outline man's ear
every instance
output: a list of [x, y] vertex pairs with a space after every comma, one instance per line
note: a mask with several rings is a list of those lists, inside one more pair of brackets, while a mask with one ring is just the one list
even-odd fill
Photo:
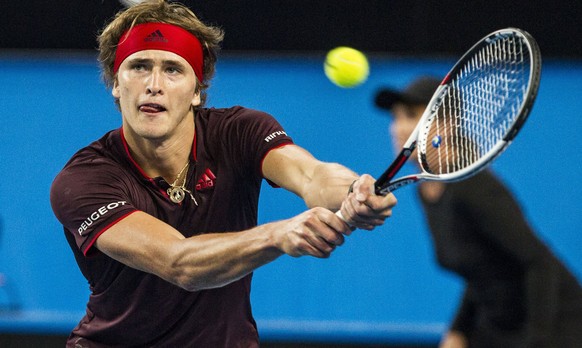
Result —
[[194, 107], [196, 107], [200, 105], [201, 103], [201, 91], [198, 89], [195, 93], [192, 99], [191, 104]]
[[115, 79], [113, 83], [112, 94], [114, 98], [118, 99], [120, 98], [119, 85], [117, 79]]

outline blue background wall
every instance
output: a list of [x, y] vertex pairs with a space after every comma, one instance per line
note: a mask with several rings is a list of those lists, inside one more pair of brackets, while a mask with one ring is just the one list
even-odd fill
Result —
[[[88, 286], [78, 270], [57, 220], [53, 217], [48, 198], [51, 181], [74, 152], [120, 124], [120, 117], [110, 95], [101, 82], [94, 56], [85, 54], [62, 53], [32, 57], [5, 55], [0, 57], [0, 173], [0, 219], [3, 229], [0, 239], [0, 270], [6, 277], [5, 291], [0, 293], [0, 305], [13, 300], [19, 302], [24, 313], [0, 316], [0, 331], [27, 331], [68, 332], [81, 317], [88, 294]], [[261, 334], [265, 339], [307, 339], [341, 341], [435, 341], [453, 314], [462, 285], [459, 280], [435, 266], [429, 235], [411, 186], [397, 192], [399, 203], [387, 225], [372, 232], [357, 231], [327, 260], [283, 257], [256, 271], [252, 296], [254, 308]], [[371, 55], [371, 76], [367, 83], [357, 89], [341, 89], [329, 83], [322, 71], [323, 55], [282, 56], [225, 54], [220, 61], [216, 77], [209, 92], [208, 105], [219, 107], [238, 104], [267, 111], [280, 121], [295, 141], [323, 160], [340, 162], [362, 173], [380, 174], [393, 157], [388, 131], [389, 119], [373, 106], [372, 97], [378, 87], [384, 85], [402, 87], [418, 74], [431, 73], [444, 76], [454, 59], [410, 59]], [[578, 278], [582, 278], [581, 236], [582, 218], [579, 199], [582, 195], [579, 139], [582, 128], [582, 62], [555, 60], [544, 62], [542, 81], [538, 99], [529, 120], [513, 145], [494, 165], [494, 169], [516, 194], [533, 227], [574, 272]], [[264, 185], [259, 218], [264, 222], [288, 217], [305, 209], [304, 204], [290, 193]]]

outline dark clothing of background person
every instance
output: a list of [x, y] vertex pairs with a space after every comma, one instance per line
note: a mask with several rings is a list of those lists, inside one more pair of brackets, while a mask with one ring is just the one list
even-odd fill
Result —
[[505, 186], [491, 172], [485, 171], [464, 181], [446, 184], [444, 193], [436, 202], [429, 202], [420, 195], [430, 228], [439, 265], [461, 276], [465, 280], [466, 285], [461, 304], [450, 329], [464, 333], [468, 338], [470, 347], [552, 347], [569, 348], [582, 347], [582, 289], [578, 281], [543, 242], [536, 236], [526, 221], [517, 203]]

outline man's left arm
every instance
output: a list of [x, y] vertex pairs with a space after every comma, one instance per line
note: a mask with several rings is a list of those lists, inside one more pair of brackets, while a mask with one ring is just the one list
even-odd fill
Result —
[[307, 151], [299, 146], [291, 144], [271, 150], [265, 157], [262, 166], [263, 174], [265, 178], [303, 198], [308, 207], [324, 207], [333, 211], [341, 210], [342, 214], [349, 223], [355, 227], [366, 229], [371, 229], [383, 223], [385, 219], [391, 215], [392, 208], [396, 203], [395, 197], [391, 194], [384, 196], [377, 196], [374, 192], [374, 179], [368, 175], [359, 176], [351, 170], [340, 164], [323, 162], [318, 160]]

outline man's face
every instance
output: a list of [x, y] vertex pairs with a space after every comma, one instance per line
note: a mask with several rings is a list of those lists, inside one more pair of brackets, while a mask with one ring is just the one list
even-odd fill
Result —
[[171, 52], [159, 50], [143, 50], [135, 53], [127, 57], [120, 66], [112, 92], [113, 96], [118, 99], [122, 113], [124, 129], [129, 136], [135, 136], [153, 140], [162, 140], [168, 138], [176, 132], [184, 121], [193, 122], [193, 116], [192, 107], [200, 104], [200, 92], [195, 92], [197, 81], [193, 69], [184, 58]]
[[395, 153], [399, 153], [401, 151], [402, 147], [416, 126], [426, 107], [425, 105], [408, 105], [401, 103], [395, 103], [391, 110], [391, 113], [393, 117], [390, 126], [390, 132]]

